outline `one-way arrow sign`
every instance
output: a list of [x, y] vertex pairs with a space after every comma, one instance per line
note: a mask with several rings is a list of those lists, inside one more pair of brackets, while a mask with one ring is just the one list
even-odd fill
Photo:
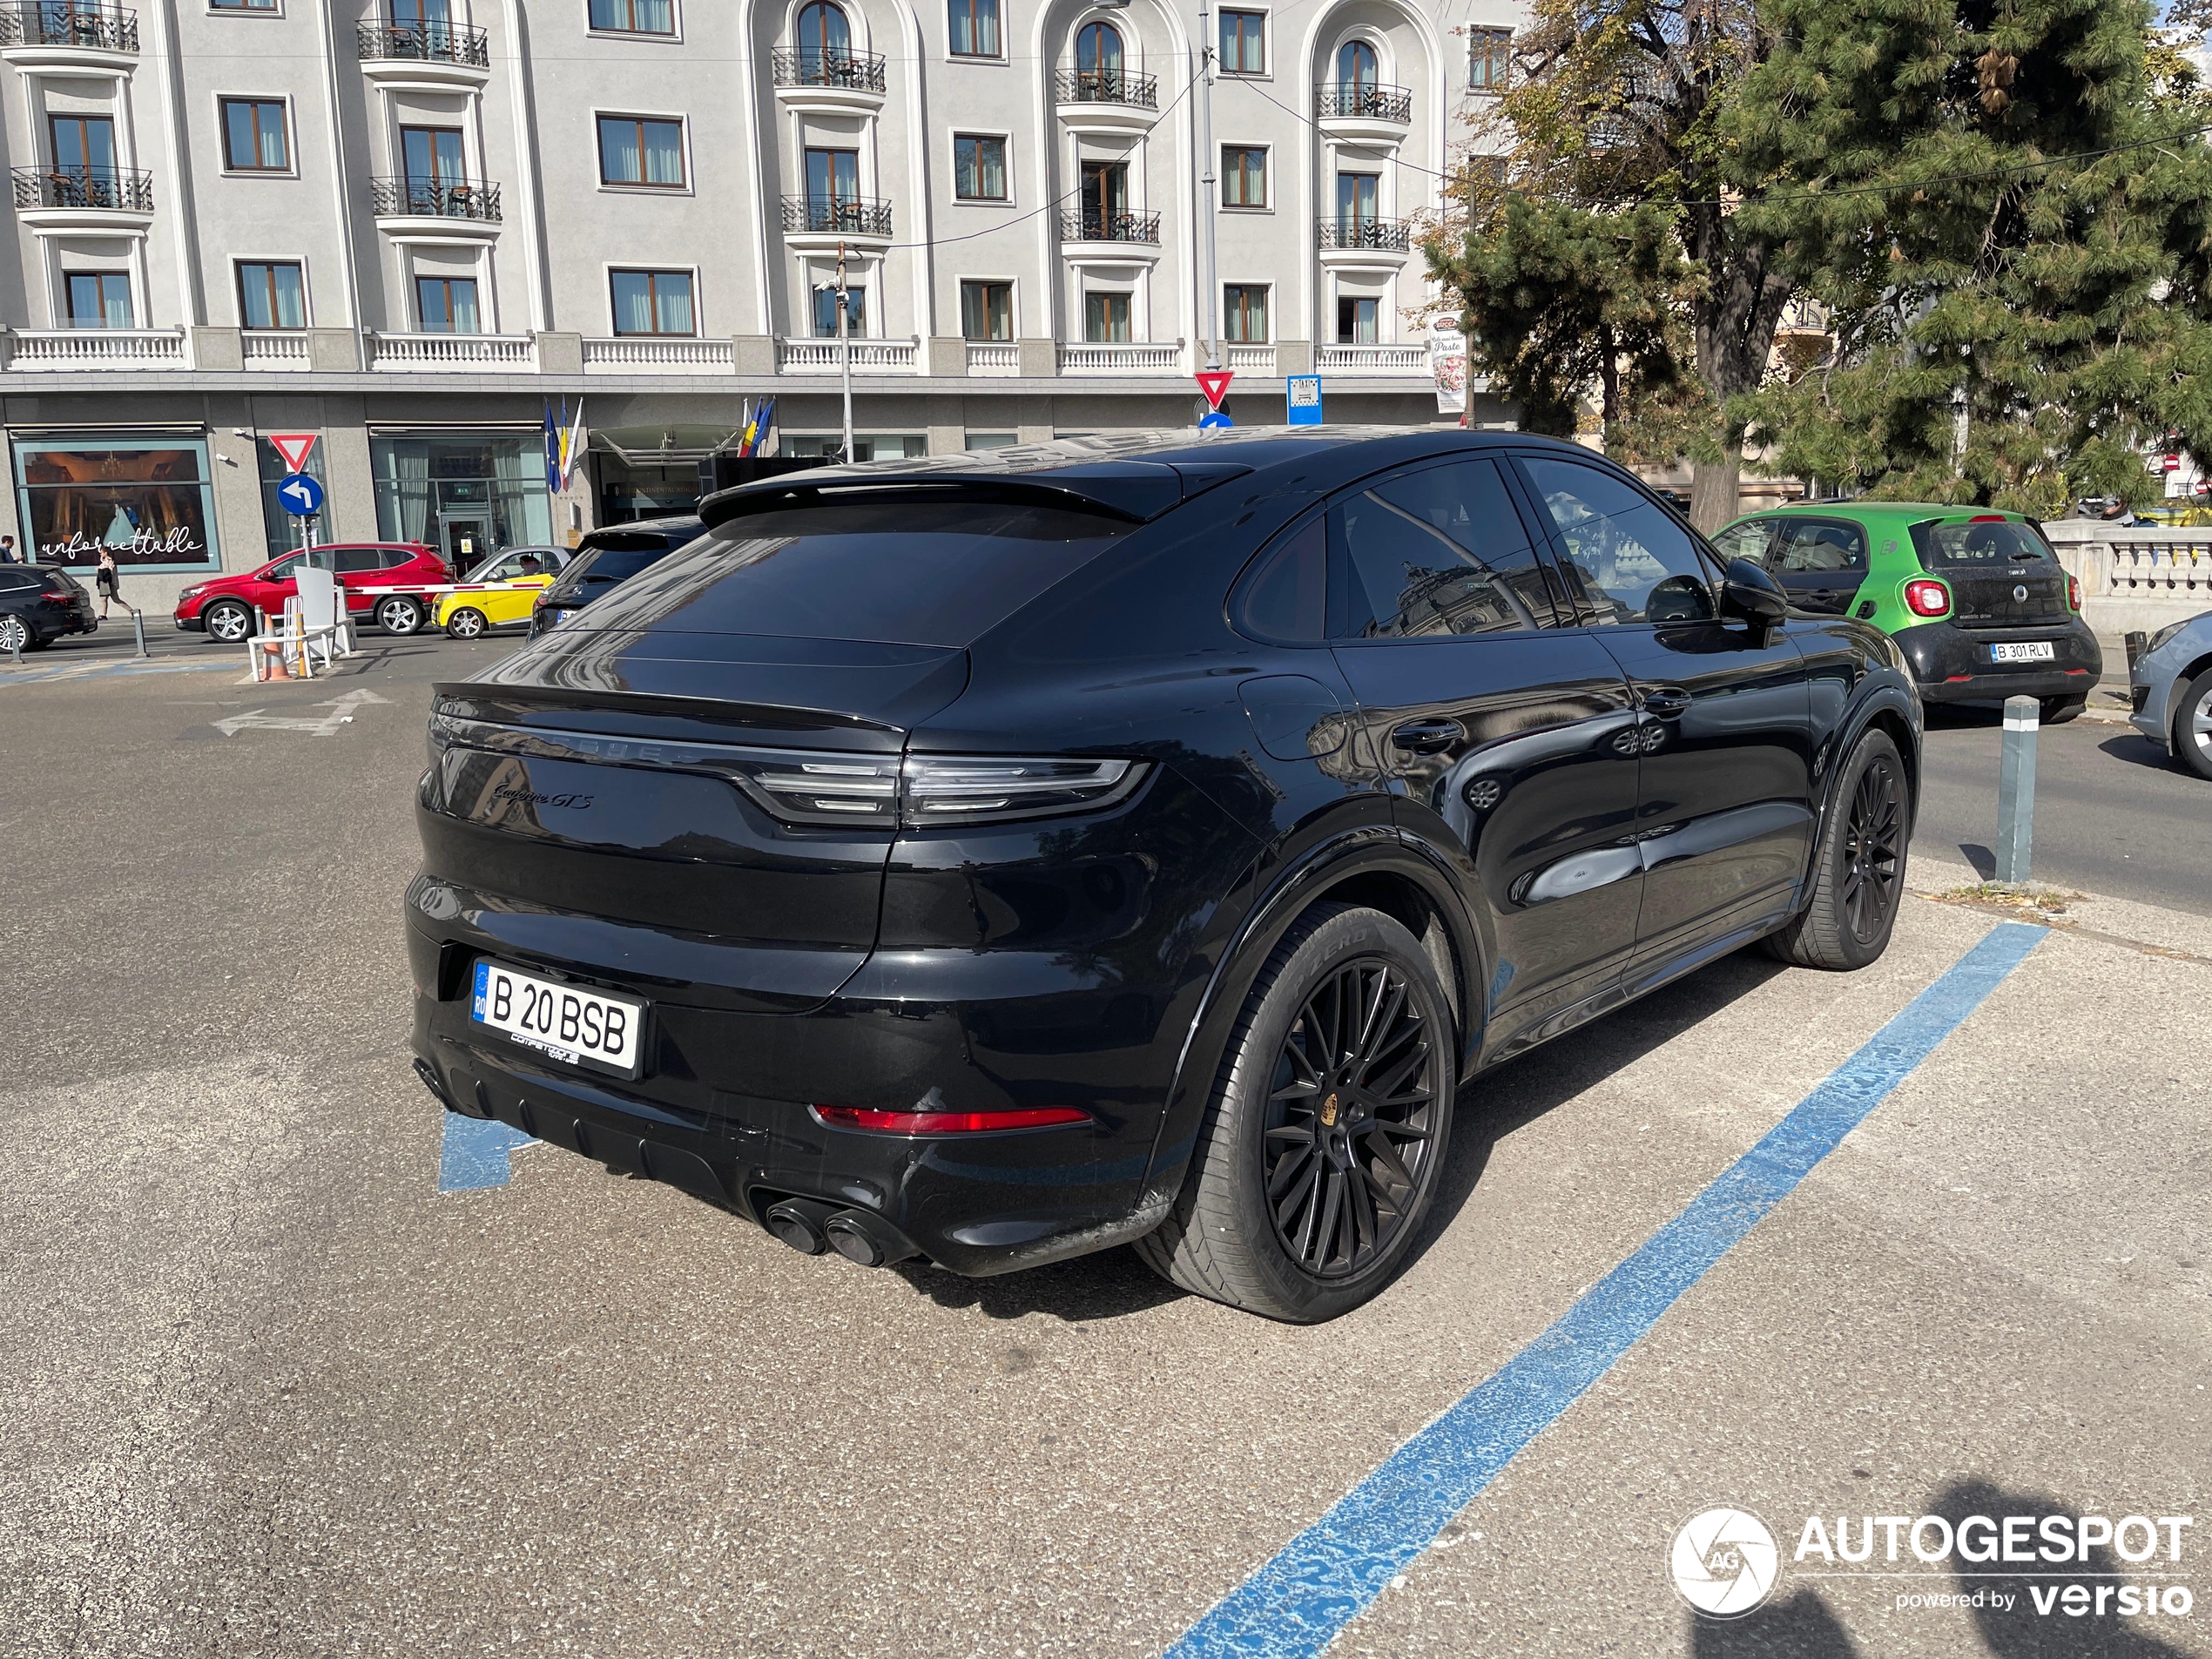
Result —
[[298, 732], [325, 738], [335, 735], [341, 725], [351, 718], [355, 709], [368, 704], [385, 704], [390, 701], [372, 691], [358, 690], [314, 705], [332, 709], [332, 713], [320, 719], [270, 716], [266, 711], [259, 709], [212, 723], [226, 738], [246, 728]]
[[277, 492], [289, 514], [298, 516], [311, 516], [320, 511], [324, 497], [322, 487], [312, 475], [295, 472], [281, 481]]

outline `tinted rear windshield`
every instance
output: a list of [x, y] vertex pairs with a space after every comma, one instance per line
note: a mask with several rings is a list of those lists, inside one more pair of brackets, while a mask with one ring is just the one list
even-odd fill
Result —
[[650, 546], [591, 549], [579, 557], [578, 565], [563, 586], [582, 583], [618, 582], [625, 580], [675, 551], [673, 544], [658, 543]]
[[961, 646], [1109, 547], [1134, 527], [1121, 520], [1056, 507], [983, 502], [838, 502], [736, 517], [593, 608], [596, 625]]
[[1933, 570], [1939, 567], [1974, 569], [2047, 557], [2046, 544], [2030, 526], [2010, 521], [1961, 521], [1945, 523], [1931, 521], [1912, 526], [1911, 535], [1924, 568]]

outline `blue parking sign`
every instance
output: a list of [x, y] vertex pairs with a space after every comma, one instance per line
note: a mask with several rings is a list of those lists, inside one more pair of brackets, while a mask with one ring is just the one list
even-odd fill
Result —
[[1318, 374], [1291, 375], [1286, 380], [1287, 402], [1287, 424], [1293, 426], [1318, 426], [1324, 423], [1321, 379]]

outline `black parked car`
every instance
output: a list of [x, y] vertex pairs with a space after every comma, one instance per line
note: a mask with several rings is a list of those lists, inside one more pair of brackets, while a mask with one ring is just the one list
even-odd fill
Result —
[[98, 624], [89, 592], [65, 570], [57, 566], [0, 563], [0, 653], [43, 649], [64, 634], [96, 632]]
[[788, 1244], [875, 1264], [921, 1254], [958, 1273], [989, 1274], [1131, 1242], [1158, 1271], [1197, 1292], [1286, 1320], [1325, 1319], [1371, 1297], [1404, 1261], [1437, 1188], [1458, 1088], [1467, 1077], [1739, 947], [1764, 939], [1789, 961], [1849, 969], [1883, 952], [1896, 914], [1919, 774], [1920, 705], [1890, 641], [1851, 619], [1793, 616], [1763, 570], [1718, 560], [1634, 478], [1581, 448], [1510, 435], [1326, 429], [1057, 444], [813, 473], [711, 496], [711, 532], [473, 681], [437, 687], [419, 815], [426, 865], [407, 895], [419, 1073], [442, 1100], [761, 1220]]
[[705, 533], [705, 523], [694, 516], [679, 516], [603, 528], [587, 533], [557, 581], [542, 592], [532, 605], [528, 636], [534, 639], [612, 588]]

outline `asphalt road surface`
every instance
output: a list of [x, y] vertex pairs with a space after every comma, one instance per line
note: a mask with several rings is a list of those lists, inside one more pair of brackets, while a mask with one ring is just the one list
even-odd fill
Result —
[[[1318, 1330], [1274, 1325], [1174, 1291], [1123, 1251], [988, 1281], [802, 1258], [731, 1216], [547, 1147], [516, 1151], [504, 1184], [440, 1191], [445, 1117], [409, 1073], [399, 895], [416, 861], [410, 813], [428, 689], [509, 647], [378, 641], [329, 682], [241, 686], [235, 652], [135, 676], [0, 679], [0, 823], [13, 851], [0, 932], [0, 1655], [1139, 1656], [1163, 1651], [1399, 1448], [1571, 1311], [1878, 1033], [2006, 925], [1985, 910], [1914, 897], [1882, 962], [1841, 977], [1735, 956], [1481, 1081], [1462, 1097], [1440, 1213], [1414, 1264], [1376, 1305]], [[2212, 1655], [2212, 1515], [2211, 1143], [2202, 1029], [2212, 979], [2212, 922], [2125, 904], [2090, 906], [1955, 1010], [1960, 1022], [1803, 1178], [1335, 1635], [1332, 1655]], [[1807, 1520], [1972, 1515], [2197, 1517], [2177, 1562], [2093, 1552], [2094, 1582], [2190, 1591], [2190, 1614], [2035, 1613], [2033, 1568], [1795, 1559]], [[1784, 1557], [1765, 1604], [1725, 1622], [1692, 1614], [1670, 1576], [1670, 1543], [1688, 1516], [1724, 1504], [1763, 1517]], [[2141, 780], [2084, 727], [2080, 752], [2109, 799]], [[1942, 734], [1945, 777], [1984, 737]], [[1930, 860], [1917, 885], [1939, 890], [1971, 873]], [[1306, 1652], [1285, 1619], [1256, 1652]], [[1914, 1598], [2002, 1595], [1978, 1609]]]

